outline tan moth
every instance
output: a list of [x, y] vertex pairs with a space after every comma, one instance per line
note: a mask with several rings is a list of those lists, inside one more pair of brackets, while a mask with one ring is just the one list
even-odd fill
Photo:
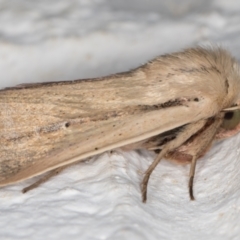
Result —
[[189, 190], [190, 198], [194, 200], [193, 191], [193, 183], [196, 161], [205, 154], [214, 140], [229, 137], [238, 132], [240, 128], [239, 106], [240, 102], [240, 74], [238, 62], [225, 50], [217, 47], [207, 48], [196, 47], [175, 53], [163, 55], [131, 71], [99, 78], [70, 81], [27, 84], [0, 90], [0, 186], [9, 185], [49, 171], [43, 178], [22, 191], [29, 190], [56, 174], [70, 164], [115, 148], [132, 149], [143, 149], [153, 150], [159, 154], [145, 173], [141, 187], [143, 201], [146, 201], [148, 179], [152, 172], [162, 158], [173, 160], [179, 163], [190, 163]]

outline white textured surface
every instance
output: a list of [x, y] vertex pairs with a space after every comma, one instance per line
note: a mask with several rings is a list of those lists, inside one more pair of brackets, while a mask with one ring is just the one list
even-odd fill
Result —
[[[225, 239], [239, 239], [240, 233], [240, 172], [239, 159], [240, 135], [214, 145], [204, 158], [198, 161], [194, 188], [196, 201], [189, 201], [187, 185], [189, 166], [179, 166], [163, 160], [152, 175], [149, 183], [147, 204], [142, 204], [139, 187], [144, 172], [155, 156], [148, 152], [126, 152], [116, 151], [112, 154], [107, 153], [74, 165], [40, 187], [26, 194], [21, 194], [21, 189], [34, 181], [33, 179], [0, 190], [0, 239], [7, 239], [151, 239]], [[227, 47], [240, 60], [239, 42], [240, 38], [240, 3], [236, 1], [194, 1], [188, 0], [180, 1], [134, 0], [57, 0], [30, 1], [26, 0], [0, 0], [0, 59], [1, 87], [11, 86], [21, 83], [73, 79], [100, 76], [133, 68], [155, 56], [199, 43], [217, 42]]]

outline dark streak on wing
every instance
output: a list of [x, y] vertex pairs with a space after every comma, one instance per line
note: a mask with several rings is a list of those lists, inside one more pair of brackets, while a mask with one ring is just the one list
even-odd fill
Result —
[[228, 94], [229, 88], [229, 82], [227, 76], [225, 80], [226, 93]]
[[56, 85], [61, 86], [61, 85], [78, 84], [82, 82], [89, 82], [100, 81], [104, 81], [108, 79], [128, 77], [131, 77], [134, 73], [135, 69], [132, 70], [120, 73], [109, 75], [105, 77], [93, 78], [86, 79], [82, 79], [62, 81], [40, 82], [42, 83], [30, 83], [22, 84], [12, 87], [7, 87], [3, 89], [0, 89], [0, 93], [1, 91], [10, 90], [16, 90], [27, 89], [36, 88], [47, 87], [51, 87]]
[[143, 143], [142, 147], [148, 149], [154, 148], [158, 148], [158, 147], [160, 148], [154, 151], [158, 154], [162, 146], [176, 138], [176, 137], [181, 131], [185, 131], [184, 130], [187, 125], [183, 125], [183, 126], [178, 127], [162, 133], [149, 139], [144, 143]]
[[215, 71], [220, 74], [221, 73], [220, 70], [217, 69], [216, 66], [206, 67], [207, 66], [202, 66], [199, 68], [200, 67], [194, 68], [178, 68], [172, 70], [177, 71], [179, 71], [183, 73], [188, 73], [201, 72], [205, 72], [209, 73], [209, 72], [214, 70]]
[[163, 103], [151, 105], [138, 105], [138, 108], [139, 106], [141, 110], [156, 110], [172, 107], [179, 106], [183, 106], [185, 102], [185, 100], [181, 99], [173, 99], [175, 100], [171, 100]]

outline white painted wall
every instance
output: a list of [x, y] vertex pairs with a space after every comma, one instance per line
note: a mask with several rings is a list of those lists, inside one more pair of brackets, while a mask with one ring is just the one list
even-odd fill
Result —
[[[179, 166], [163, 160], [152, 175], [149, 183], [147, 204], [141, 203], [140, 184], [144, 172], [153, 159], [154, 154], [147, 152], [125, 152], [117, 151], [110, 155], [106, 153], [66, 169], [63, 173], [27, 194], [22, 194], [21, 189], [34, 181], [33, 179], [0, 190], [0, 239], [115, 239], [167, 239], [189, 239], [193, 240], [210, 239], [240, 239], [240, 174], [239, 157], [240, 135], [215, 145], [204, 158], [198, 161], [194, 188], [196, 201], [189, 201], [187, 185], [189, 166]], [[94, 77], [131, 69], [158, 55], [198, 44], [203, 44], [209, 42], [218, 43], [228, 48], [240, 60], [240, 2], [232, 0], [199, 1], [189, 0], [178, 1], [110, 0], [45, 0], [39, 1], [17, 0], [0, 0], [0, 87], [13, 86], [20, 83], [65, 80]]]

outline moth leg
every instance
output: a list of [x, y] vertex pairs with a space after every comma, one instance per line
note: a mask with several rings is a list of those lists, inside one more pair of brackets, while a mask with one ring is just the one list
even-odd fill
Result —
[[196, 133], [195, 137], [194, 135], [192, 140], [189, 144], [185, 144], [188, 146], [187, 153], [188, 154], [192, 156], [190, 171], [189, 176], [189, 195], [191, 200], [195, 200], [193, 192], [193, 185], [195, 173], [196, 163], [197, 159], [203, 155], [206, 151], [214, 139], [217, 132], [219, 128], [222, 123], [222, 118], [220, 117], [215, 119], [214, 120], [210, 125], [206, 126], [204, 130], [197, 133]]
[[190, 198], [191, 200], [195, 200], [193, 193], [193, 181], [195, 173], [196, 164], [197, 160], [197, 158], [195, 155], [192, 159], [190, 170], [189, 179], [189, 192]]
[[22, 193], [25, 193], [35, 188], [49, 180], [51, 178], [55, 176], [65, 169], [67, 167], [65, 166], [61, 167], [60, 167], [53, 170], [48, 173], [41, 178], [37, 181], [34, 183], [23, 189], [22, 188]]
[[145, 173], [145, 175], [142, 182], [141, 187], [142, 197], [142, 201], [145, 203], [147, 199], [147, 187], [150, 176], [153, 171], [158, 164], [164, 156], [168, 149], [166, 148], [164, 148], [158, 155], [155, 159], [154, 161], [149, 167]]
[[151, 174], [162, 158], [169, 152], [177, 148], [183, 144], [193, 135], [201, 129], [203, 128], [207, 121], [208, 120], [200, 120], [200, 121], [193, 123], [187, 125], [176, 137], [176, 138], [167, 143], [163, 146], [161, 151], [155, 159], [154, 161], [149, 167], [146, 172], [141, 185], [142, 199], [143, 202], [146, 202], [147, 196], [147, 185]]

